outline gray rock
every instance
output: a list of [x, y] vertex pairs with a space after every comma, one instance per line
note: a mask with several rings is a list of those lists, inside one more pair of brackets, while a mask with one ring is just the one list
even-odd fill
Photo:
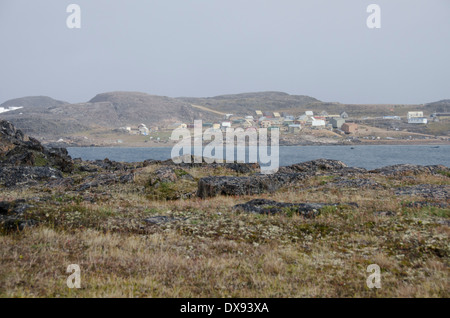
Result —
[[179, 179], [178, 178], [173, 168], [164, 166], [160, 168], [153, 172], [151, 176], [149, 181], [149, 185], [153, 186], [157, 186], [160, 183], [170, 183], [175, 182]]
[[399, 164], [397, 165], [388, 166], [373, 170], [369, 171], [369, 173], [376, 173], [388, 176], [402, 176], [410, 174], [415, 175], [423, 173], [430, 174], [438, 174], [443, 172], [450, 173], [450, 169], [448, 167], [441, 165], [434, 165], [424, 166], [408, 164]]
[[26, 203], [25, 200], [15, 200], [17, 201], [5, 202], [0, 202], [0, 227], [8, 231], [20, 230], [20, 231], [27, 227], [33, 226], [38, 223], [34, 220], [25, 218], [24, 214], [28, 209], [34, 207]]
[[303, 180], [308, 176], [298, 173], [285, 174], [287, 173], [277, 173], [270, 175], [256, 175], [245, 177], [219, 176], [212, 176], [199, 179], [198, 186], [197, 196], [201, 198], [213, 197], [219, 195], [239, 196], [242, 195], [251, 195], [277, 191], [281, 188]]
[[424, 184], [418, 185], [398, 188], [395, 192], [396, 195], [400, 195], [419, 196], [427, 198], [435, 199], [444, 201], [450, 198], [450, 185], [439, 185]]
[[186, 220], [184, 219], [171, 217], [165, 216], [155, 216], [145, 219], [144, 220], [144, 221], [151, 224], [158, 225], [171, 222]]
[[36, 167], [30, 166], [8, 167], [0, 166], [0, 184], [9, 187], [23, 185], [37, 184], [37, 182], [42, 181], [48, 181], [54, 179], [59, 179], [63, 177], [60, 171], [50, 167]]
[[337, 206], [337, 204], [313, 203], [286, 203], [278, 202], [270, 200], [262, 199], [255, 199], [243, 204], [234, 205], [233, 210], [238, 211], [257, 214], [270, 214], [268, 215], [283, 213], [290, 213], [302, 215], [302, 216], [311, 218], [319, 215], [321, 209], [326, 206]]

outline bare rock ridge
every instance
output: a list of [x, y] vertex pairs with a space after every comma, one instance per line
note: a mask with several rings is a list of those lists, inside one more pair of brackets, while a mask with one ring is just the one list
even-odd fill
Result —
[[37, 140], [24, 134], [21, 130], [17, 130], [10, 122], [2, 120], [0, 123], [0, 184], [7, 186], [11, 186], [22, 183], [26, 183], [29, 181], [35, 181], [62, 178], [62, 172], [71, 172], [73, 169], [73, 162], [65, 148], [57, 148], [47, 149]]

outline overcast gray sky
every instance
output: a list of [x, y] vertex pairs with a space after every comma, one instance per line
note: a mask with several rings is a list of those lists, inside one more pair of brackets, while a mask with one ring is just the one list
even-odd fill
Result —
[[[0, 0], [0, 103], [8, 99], [32, 95], [45, 95], [71, 102], [87, 101], [98, 93], [118, 90], [137, 91], [174, 97], [185, 96], [213, 96], [223, 94], [271, 90], [283, 91], [288, 93], [309, 95], [325, 101], [337, 101], [345, 103], [425, 103], [450, 97], [450, 0], [172, 0], [39, 0]], [[381, 29], [370, 29], [366, 27], [367, 6], [372, 3], [381, 5]], [[68, 29], [66, 8], [71, 2], [81, 6], [81, 29]]]

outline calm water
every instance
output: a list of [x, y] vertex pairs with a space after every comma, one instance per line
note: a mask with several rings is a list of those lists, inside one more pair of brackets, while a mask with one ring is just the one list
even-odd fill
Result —
[[[369, 169], [373, 169], [385, 166], [405, 163], [423, 165], [430, 165], [441, 164], [450, 167], [450, 145], [433, 146], [402, 146], [380, 145], [373, 145], [371, 146], [304, 146], [280, 147], [280, 166], [284, 166], [320, 158], [340, 160], [350, 166]], [[133, 162], [142, 161], [148, 159], [163, 160], [170, 159], [172, 147], [162, 148], [111, 148], [89, 147], [74, 147], [68, 149], [70, 155], [74, 158], [81, 158], [85, 160], [94, 160], [108, 158], [115, 161]]]

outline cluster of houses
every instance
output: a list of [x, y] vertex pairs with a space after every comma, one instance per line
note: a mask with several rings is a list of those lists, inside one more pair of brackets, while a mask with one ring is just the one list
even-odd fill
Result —
[[[315, 116], [313, 111], [307, 111], [300, 116], [296, 117], [287, 113], [273, 112], [265, 112], [258, 110], [256, 110], [254, 115], [239, 117], [232, 114], [227, 114], [222, 122], [210, 123], [203, 123], [203, 128], [211, 128], [217, 130], [225, 130], [232, 127], [238, 128], [243, 128], [247, 130], [262, 128], [267, 128], [268, 130], [277, 129], [284, 132], [291, 133], [298, 133], [302, 128], [317, 129], [336, 129], [341, 130], [346, 133], [354, 133], [357, 129], [357, 125], [352, 123], [345, 123], [347, 117], [348, 119], [348, 115], [345, 111], [339, 115], [330, 115], [324, 111]], [[187, 128], [193, 128], [193, 125], [187, 125]]]
[[[228, 128], [243, 128], [247, 130], [256, 130], [259, 128], [276, 129], [288, 133], [299, 133], [303, 128], [314, 129], [324, 129], [337, 130], [342, 133], [351, 134], [358, 132], [358, 124], [345, 121], [350, 117], [345, 111], [338, 115], [329, 115], [326, 111], [322, 111], [316, 116], [313, 111], [305, 111], [305, 113], [297, 117], [287, 113], [273, 112], [264, 112], [256, 109], [255, 115], [241, 116], [235, 116], [232, 114], [226, 114], [223, 121], [211, 123], [203, 122], [203, 128], [210, 128], [224, 131]], [[139, 124], [137, 128], [127, 127], [122, 127], [118, 129], [122, 132], [134, 135], [139, 135], [148, 136], [151, 131], [157, 131], [158, 127], [149, 128], [144, 124]], [[410, 124], [427, 124], [428, 120], [424, 115], [422, 111], [412, 111], [407, 113], [407, 122]], [[194, 128], [194, 124], [188, 124], [177, 122], [167, 126], [166, 129], [171, 130], [178, 128]], [[440, 118], [450, 118], [450, 113], [435, 113], [430, 116], [436, 121]], [[401, 116], [384, 116], [383, 119], [390, 120], [401, 120]]]
[[[149, 135], [151, 130], [144, 124], [142, 123], [137, 126], [137, 128], [131, 127], [129, 126], [125, 127], [121, 127], [117, 130], [123, 133], [127, 133], [133, 135], [140, 135], [147, 136]], [[156, 128], [152, 128], [152, 130], [158, 129]]]

